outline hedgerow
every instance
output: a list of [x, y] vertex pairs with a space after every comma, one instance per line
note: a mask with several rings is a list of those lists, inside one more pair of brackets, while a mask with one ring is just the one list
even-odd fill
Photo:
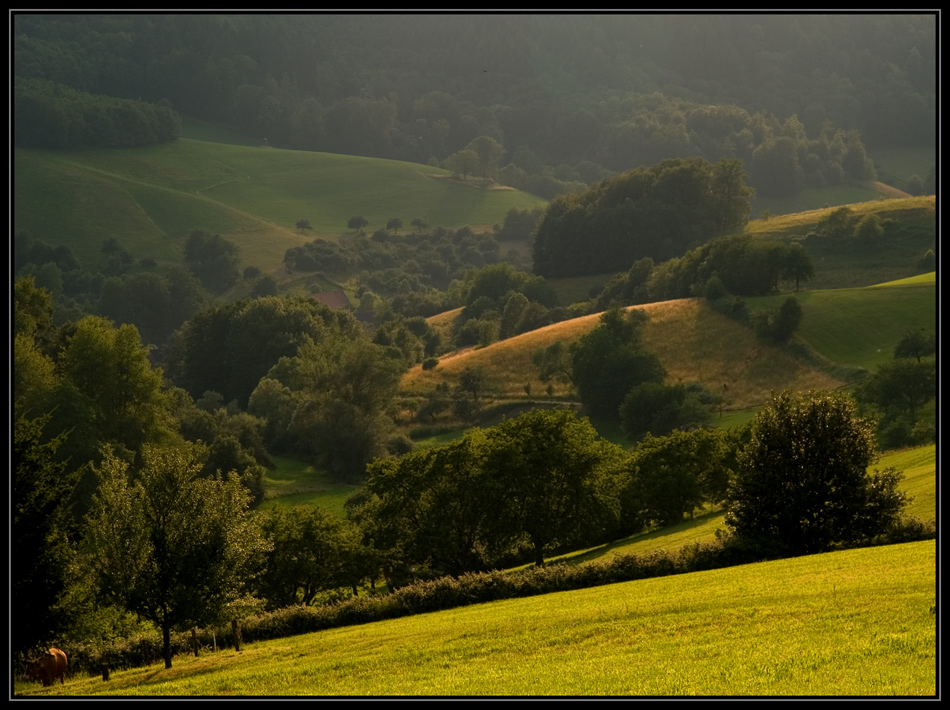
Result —
[[[331, 628], [362, 624], [506, 599], [526, 597], [616, 583], [728, 567], [760, 561], [773, 557], [765, 551], [745, 545], [730, 536], [715, 541], [688, 544], [672, 552], [661, 549], [642, 554], [619, 554], [606, 561], [595, 561], [578, 565], [560, 562], [513, 572], [497, 570], [417, 582], [388, 593], [357, 596], [317, 606], [295, 605], [259, 615], [243, 622], [241, 626], [242, 644], [316, 632]], [[64, 649], [69, 656], [71, 670], [98, 674], [105, 659], [113, 670], [146, 665], [162, 659], [162, 643], [159, 633], [120, 640], [105, 653], [89, 644], [73, 644]], [[935, 538], [935, 521], [905, 520], [888, 533], [868, 541], [868, 545], [885, 545]], [[200, 629], [196, 635], [201, 652], [234, 647], [230, 627]], [[172, 654], [192, 653], [192, 640], [189, 632], [172, 634]]]

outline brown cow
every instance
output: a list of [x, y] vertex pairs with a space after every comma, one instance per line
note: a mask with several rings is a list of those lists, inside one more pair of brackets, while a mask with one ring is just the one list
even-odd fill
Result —
[[51, 648], [48, 653], [29, 662], [26, 672], [26, 678], [40, 678], [44, 687], [51, 686], [56, 678], [61, 679], [61, 684], [65, 685], [65, 674], [67, 666], [67, 658], [64, 652], [56, 648]]

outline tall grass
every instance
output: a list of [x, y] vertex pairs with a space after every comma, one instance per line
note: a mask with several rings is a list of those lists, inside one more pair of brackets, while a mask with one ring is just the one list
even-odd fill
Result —
[[[751, 330], [715, 312], [702, 299], [683, 299], [637, 306], [651, 316], [644, 329], [644, 348], [657, 354], [667, 371], [670, 383], [699, 382], [726, 400], [725, 409], [743, 409], [761, 404], [771, 393], [789, 387], [804, 390], [837, 388], [842, 382], [780, 350], [757, 341]], [[537, 370], [530, 358], [537, 349], [559, 340], [567, 344], [575, 342], [599, 323], [600, 314], [593, 314], [552, 325], [481, 348], [467, 349], [442, 357], [436, 369], [424, 370], [418, 365], [405, 374], [400, 387], [405, 393], [424, 394], [445, 379], [452, 384], [464, 369], [484, 367], [491, 386], [491, 395], [501, 397], [525, 397], [524, 384], [530, 384], [533, 392], [543, 393], [547, 386], [537, 378]], [[570, 396], [568, 385], [558, 384], [554, 389], [555, 396]]]
[[65, 687], [42, 688], [17, 681], [14, 693], [35, 696], [324, 696], [328, 697], [597, 696], [936, 696], [935, 543], [927, 542], [859, 549], [489, 603], [246, 645], [243, 650], [176, 658], [172, 670], [159, 665], [113, 673], [108, 683], [97, 677], [71, 678]]

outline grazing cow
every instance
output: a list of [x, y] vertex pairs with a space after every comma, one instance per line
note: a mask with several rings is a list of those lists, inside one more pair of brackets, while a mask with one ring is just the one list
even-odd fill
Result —
[[65, 675], [67, 664], [67, 658], [64, 652], [56, 648], [50, 648], [48, 653], [29, 662], [26, 672], [26, 678], [40, 678], [44, 687], [51, 686], [56, 678], [61, 679], [61, 684], [65, 685]]

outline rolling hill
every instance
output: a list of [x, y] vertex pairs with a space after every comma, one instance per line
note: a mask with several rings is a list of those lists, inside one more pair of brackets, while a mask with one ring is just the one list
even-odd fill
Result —
[[[772, 392], [788, 388], [800, 390], [840, 388], [890, 357], [894, 347], [906, 330], [920, 327], [930, 332], [936, 328], [936, 280], [913, 279], [910, 283], [899, 282], [858, 289], [803, 291], [796, 294], [804, 313], [798, 337], [806, 344], [805, 358], [757, 341], [751, 330], [717, 313], [702, 299], [687, 299], [636, 306], [651, 316], [644, 330], [644, 346], [657, 354], [668, 373], [668, 382], [698, 382], [726, 398], [725, 409], [745, 409], [760, 406]], [[599, 313], [558, 323], [480, 348], [468, 348], [442, 357], [436, 369], [424, 370], [417, 364], [403, 377], [402, 390], [407, 395], [424, 395], [444, 380], [452, 383], [465, 368], [484, 367], [495, 398], [526, 398], [524, 384], [530, 384], [535, 392], [545, 391], [530, 357], [537, 349], [559, 340], [569, 345], [598, 324]], [[775, 307], [788, 293], [748, 301], [750, 308]], [[456, 311], [430, 318], [436, 327], [446, 328]], [[555, 385], [555, 397], [568, 395], [567, 385]]]
[[[412, 163], [332, 154], [243, 146], [181, 138], [173, 143], [126, 150], [48, 151], [17, 149], [14, 154], [14, 230], [24, 230], [53, 246], [68, 245], [86, 269], [105, 261], [100, 251], [103, 240], [113, 236], [136, 258], [150, 256], [160, 263], [180, 263], [184, 240], [193, 228], [220, 234], [239, 246], [241, 263], [274, 272], [281, 264], [285, 250], [320, 237], [336, 240], [354, 214], [367, 218], [369, 231], [384, 228], [389, 218], [398, 217], [407, 225], [418, 216], [433, 226], [487, 228], [501, 222], [509, 208], [529, 209], [546, 203], [541, 198], [511, 189], [482, 189], [448, 179], [449, 171]], [[301, 218], [309, 221], [313, 229], [303, 233], [294, 226]]]

